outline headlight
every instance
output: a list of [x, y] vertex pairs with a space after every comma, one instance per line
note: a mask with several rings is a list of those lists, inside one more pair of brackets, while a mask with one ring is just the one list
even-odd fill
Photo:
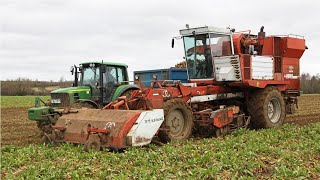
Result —
[[157, 80], [157, 74], [153, 74], [153, 76], [152, 76], [154, 80]]
[[134, 78], [136, 79], [134, 80], [139, 80], [139, 75], [136, 74]]

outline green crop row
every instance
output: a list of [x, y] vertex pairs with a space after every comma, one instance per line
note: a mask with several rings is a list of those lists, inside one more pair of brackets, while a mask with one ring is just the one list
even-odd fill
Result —
[[[21, 107], [34, 107], [35, 103], [35, 98], [36, 96], [1, 96], [1, 108]], [[39, 97], [45, 102], [49, 100], [50, 98], [50, 96], [38, 96]]]
[[6, 146], [2, 148], [1, 173], [3, 177], [7, 178], [32, 179], [36, 178], [43, 179], [144, 179], [232, 179], [257, 179], [264, 178], [281, 179], [306, 178], [315, 179], [320, 178], [320, 123], [314, 123], [303, 127], [287, 124], [278, 128], [254, 131], [245, 129], [239, 130], [223, 138], [192, 139], [188, 141], [176, 142], [172, 142], [160, 147], [155, 145], [151, 145], [143, 148], [139, 147], [127, 149], [124, 153], [115, 153], [104, 151], [100, 152], [92, 151], [88, 153], [84, 152], [81, 145], [66, 144], [55, 146], [35, 145], [31, 145], [24, 147]]

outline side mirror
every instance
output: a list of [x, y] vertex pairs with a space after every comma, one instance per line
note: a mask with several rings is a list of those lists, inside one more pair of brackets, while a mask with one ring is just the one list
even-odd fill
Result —
[[70, 69], [71, 74], [73, 75], [74, 73], [74, 66], [71, 66]]
[[172, 42], [171, 45], [173, 49], [174, 47], [174, 38], [172, 38]]

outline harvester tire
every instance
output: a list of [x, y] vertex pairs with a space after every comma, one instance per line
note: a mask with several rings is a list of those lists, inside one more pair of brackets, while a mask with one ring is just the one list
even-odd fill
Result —
[[261, 90], [259, 90], [254, 92], [249, 96], [247, 108], [248, 112], [251, 117], [251, 122], [253, 123], [253, 127], [258, 128], [270, 128], [277, 127], [283, 124], [285, 117], [286, 114], [285, 109], [285, 103], [283, 98], [281, 94], [277, 88], [273, 86], [271, 86]]
[[192, 134], [193, 125], [194, 125], [193, 119], [192, 110], [187, 103], [179, 99], [173, 99], [166, 101], [163, 106], [164, 116], [165, 119], [161, 127], [163, 130], [160, 131], [158, 135], [160, 139], [162, 142], [166, 142], [174, 140], [185, 140], [189, 138]]
[[84, 151], [89, 152], [90, 150], [94, 150], [99, 151], [102, 149], [101, 146], [101, 145], [100, 141], [99, 141], [95, 139], [89, 139], [85, 142], [84, 147]]

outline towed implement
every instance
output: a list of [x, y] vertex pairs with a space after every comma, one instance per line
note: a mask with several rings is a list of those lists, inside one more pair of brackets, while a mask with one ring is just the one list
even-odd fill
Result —
[[250, 126], [258, 128], [270, 128], [282, 125], [286, 114], [294, 113], [300, 91], [299, 72], [299, 61], [306, 48], [304, 38], [297, 36], [266, 36], [262, 26], [258, 35], [252, 35], [250, 31], [237, 33], [232, 30], [205, 26], [197, 28], [187, 28], [180, 31], [184, 43], [186, 62], [188, 74], [188, 83], [182, 83], [178, 81], [153, 81], [151, 87], [146, 88], [141, 86], [139, 90], [134, 90], [130, 96], [121, 96], [117, 100], [105, 105], [102, 109], [69, 109], [67, 113], [61, 116], [46, 132], [44, 137], [53, 142], [67, 142], [85, 144], [85, 150], [106, 148], [115, 149], [146, 145], [155, 140], [165, 142], [173, 140], [184, 140], [194, 136], [206, 137], [217, 136], [222, 136], [236, 129]]

